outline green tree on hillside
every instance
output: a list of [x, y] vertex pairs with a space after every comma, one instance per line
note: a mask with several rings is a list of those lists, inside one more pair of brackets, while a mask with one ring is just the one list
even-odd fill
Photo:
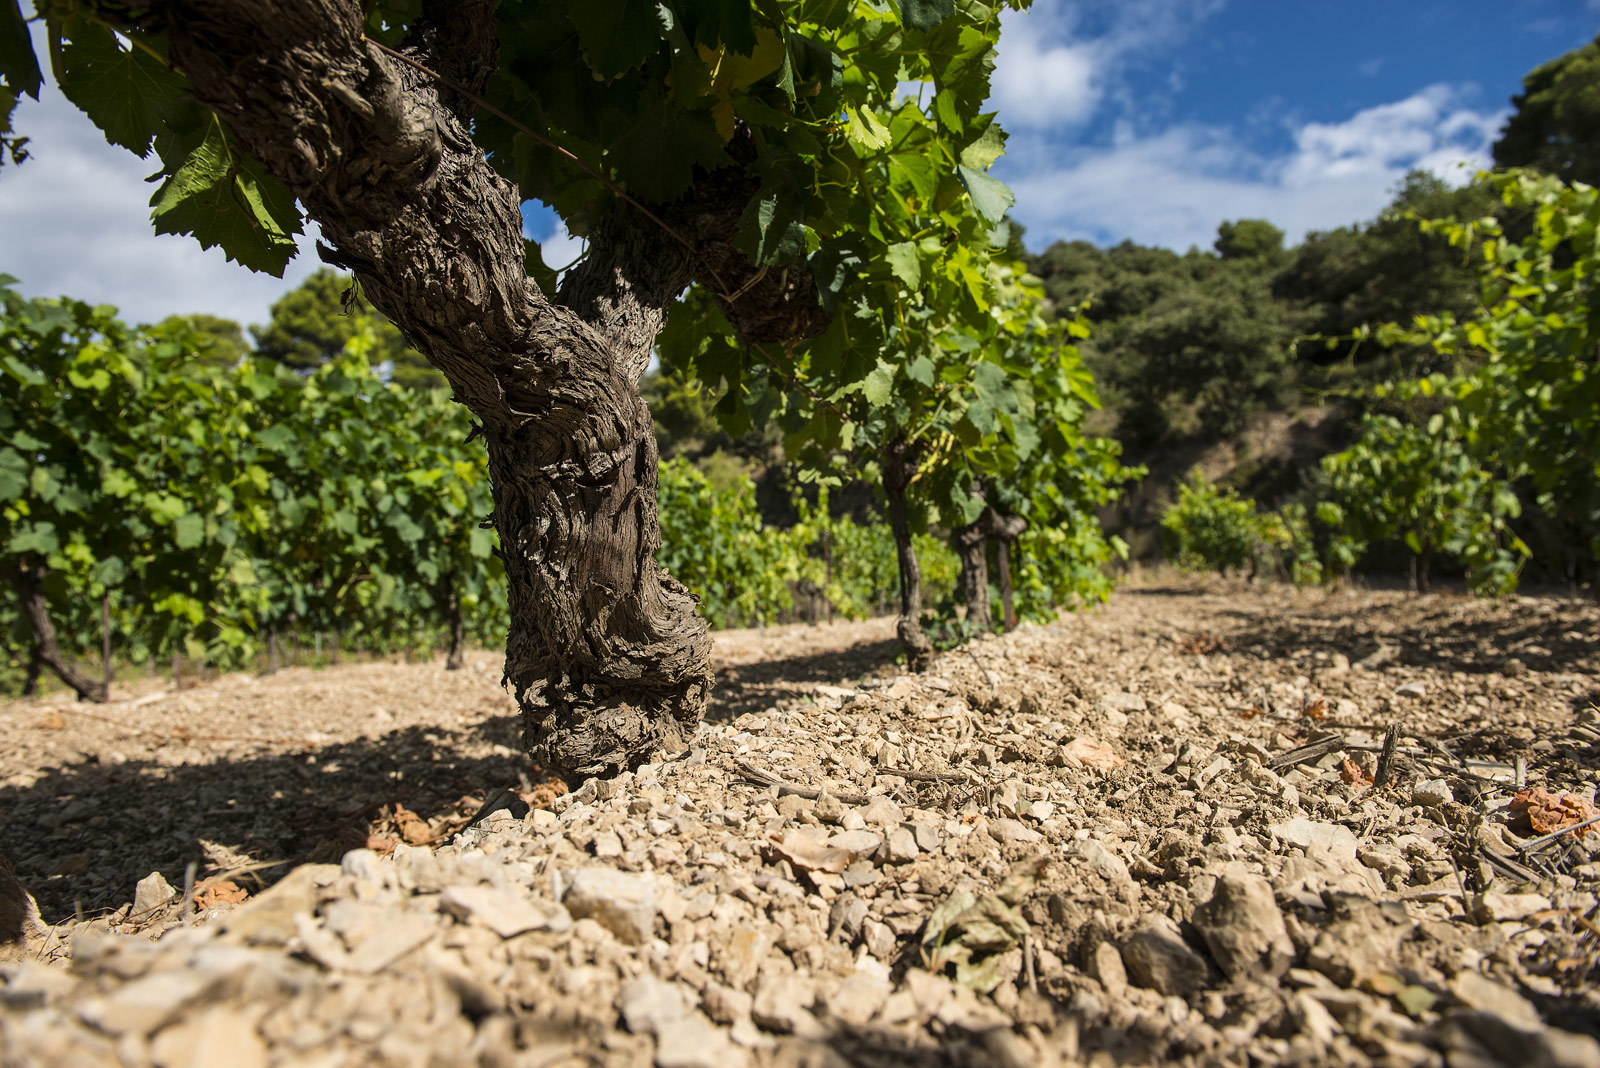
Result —
[[1524, 92], [1511, 98], [1514, 109], [1492, 150], [1495, 167], [1533, 167], [1564, 180], [1600, 186], [1600, 56], [1600, 35], [1595, 40], [1536, 68], [1523, 78]]
[[191, 337], [201, 340], [201, 362], [225, 368], [235, 367], [252, 352], [240, 324], [227, 318], [204, 313], [173, 315], [162, 320], [157, 328], [176, 332], [185, 328]]
[[1235, 222], [1227, 220], [1220, 224], [1214, 248], [1224, 260], [1251, 260], [1275, 262], [1282, 258], [1284, 253], [1284, 232], [1266, 220], [1246, 219]]
[[260, 355], [301, 371], [312, 370], [339, 356], [351, 340], [370, 328], [375, 345], [370, 357], [374, 366], [391, 363], [394, 383], [410, 388], [437, 388], [446, 385], [444, 377], [418, 352], [408, 347], [395, 325], [364, 300], [354, 279], [328, 268], [321, 268], [273, 304], [269, 324], [251, 329]]
[[[1387, 208], [1369, 223], [1309, 234], [1274, 281], [1275, 294], [1293, 308], [1301, 333], [1331, 336], [1349, 335], [1364, 323], [1385, 321], [1406, 322], [1421, 314], [1464, 313], [1474, 306], [1478, 284], [1474, 261], [1439, 235], [1424, 232], [1417, 220], [1448, 218], [1467, 220], [1493, 212], [1493, 197], [1478, 185], [1453, 188], [1432, 173], [1414, 170], [1405, 177]], [[1397, 357], [1407, 366], [1433, 371], [1438, 360], [1422, 346], [1387, 351], [1368, 346], [1357, 350], [1358, 359], [1383, 357], [1388, 370]], [[1321, 345], [1300, 345], [1297, 356], [1321, 364], [1345, 358], [1351, 350], [1345, 346], [1331, 350]]]

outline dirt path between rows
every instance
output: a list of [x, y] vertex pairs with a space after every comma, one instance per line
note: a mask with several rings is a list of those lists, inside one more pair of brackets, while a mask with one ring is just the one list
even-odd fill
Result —
[[[944, 654], [928, 676], [899, 675], [890, 621], [719, 634], [717, 703], [689, 754], [568, 793], [520, 755], [519, 726], [492, 653], [475, 654], [461, 673], [430, 664], [373, 663], [214, 679], [177, 693], [140, 679], [97, 707], [54, 696], [0, 705], [0, 842], [54, 930], [23, 963], [0, 971], [0, 1062], [8, 1064], [708, 1064], [1495, 1064], [1599, 1065], [1600, 835], [1537, 841], [1568, 812], [1588, 816], [1600, 774], [1600, 611], [1564, 600], [1256, 590], [1203, 585], [1123, 589], [1107, 607]], [[1386, 726], [1399, 729], [1388, 785], [1371, 786]], [[501, 808], [467, 828], [487, 799]]]

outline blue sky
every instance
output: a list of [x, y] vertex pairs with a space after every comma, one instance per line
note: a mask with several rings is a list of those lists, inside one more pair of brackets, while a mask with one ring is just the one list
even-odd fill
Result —
[[[1533, 67], [1588, 41], [1600, 30], [1600, 0], [1342, 0], [1036, 0], [1032, 11], [1006, 18], [992, 100], [1012, 138], [995, 171], [1019, 194], [1013, 214], [1027, 226], [1027, 243], [1037, 251], [1054, 239], [1085, 238], [1105, 245], [1126, 239], [1177, 248], [1208, 246], [1222, 220], [1264, 216], [1298, 240], [1307, 232], [1370, 219], [1408, 169], [1420, 165], [1458, 182], [1483, 163], [1523, 76]], [[15, 125], [32, 139], [34, 157], [20, 168], [0, 168], [0, 271], [18, 276], [27, 295], [69, 295], [118, 305], [131, 321], [152, 321], [174, 312], [206, 311], [250, 323], [265, 322], [270, 302], [318, 266], [310, 236], [283, 280], [250, 274], [184, 237], [154, 237], [148, 224], [149, 163], [110, 145], [52, 89], [41, 103], [24, 100]], [[526, 214], [530, 235], [545, 239], [550, 262], [563, 264], [581, 250], [548, 212], [533, 206]]]

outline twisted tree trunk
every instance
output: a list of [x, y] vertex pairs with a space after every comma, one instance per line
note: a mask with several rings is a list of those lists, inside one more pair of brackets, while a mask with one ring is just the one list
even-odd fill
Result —
[[1014, 515], [1002, 515], [989, 508], [981, 519], [988, 533], [997, 540], [997, 562], [1005, 626], [1008, 631], [1015, 630], [1018, 620], [1014, 609], [1013, 590], [1010, 569], [1010, 547], [1028, 528], [1028, 520]]
[[464, 666], [465, 635], [459, 596], [455, 587], [455, 575], [446, 576], [432, 591], [436, 606], [445, 622], [450, 634], [450, 644], [446, 662], [446, 670], [461, 670]]
[[[527, 743], [552, 767], [575, 776], [610, 773], [683, 746], [702, 715], [710, 684], [709, 638], [693, 597], [653, 562], [660, 540], [656, 508], [657, 459], [652, 424], [637, 387], [669, 304], [696, 277], [714, 279], [725, 315], [749, 344], [801, 340], [826, 325], [808, 271], [759, 272], [733, 247], [740, 215], [756, 186], [740, 166], [703, 176], [683, 200], [655, 209], [672, 233], [621, 201], [591, 227], [589, 256], [565, 276], [559, 293], [545, 293], [526, 275], [518, 189], [491, 167], [472, 140], [470, 99], [363, 40], [363, 11], [357, 0], [227, 0], [206, 4], [159, 2], [123, 9], [128, 23], [168, 38], [170, 61], [190, 79], [197, 98], [224, 118], [243, 145], [291, 190], [321, 227], [324, 260], [353, 271], [367, 296], [441, 372], [483, 426], [509, 594], [510, 624], [505, 671], [523, 710]], [[492, 3], [424, 0], [422, 27], [403, 51], [468, 92], [479, 92], [496, 66], [498, 48]], [[731, 154], [753, 159], [754, 143], [734, 143]]]
[[897, 623], [897, 634], [907, 658], [908, 670], [921, 673], [931, 665], [935, 649], [920, 624], [922, 606], [920, 565], [916, 556], [907, 514], [906, 489], [916, 469], [914, 452], [901, 443], [885, 449], [882, 459], [883, 481], [893, 536], [896, 543], [901, 607], [901, 613]]
[[988, 538], [980, 518], [977, 522], [958, 528], [955, 535], [957, 552], [961, 567], [960, 579], [966, 607], [966, 621], [970, 626], [987, 630], [992, 626], [987, 559]]
[[17, 557], [6, 567], [4, 577], [16, 596], [21, 615], [27, 622], [33, 634], [30, 650], [28, 678], [25, 685], [25, 693], [32, 693], [36, 688], [39, 666], [47, 667], [83, 700], [105, 702], [109, 679], [102, 682], [94, 680], [74, 667], [62, 653], [43, 587], [47, 569], [44, 565]]

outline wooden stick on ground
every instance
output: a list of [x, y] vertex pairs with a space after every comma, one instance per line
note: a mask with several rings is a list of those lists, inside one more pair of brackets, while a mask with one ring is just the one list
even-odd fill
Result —
[[1278, 755], [1269, 761], [1268, 768], [1274, 770], [1310, 762], [1320, 759], [1328, 754], [1344, 748], [1344, 739], [1342, 735], [1333, 733]]
[[1391, 724], [1385, 731], [1382, 747], [1377, 762], [1374, 777], [1374, 788], [1381, 788], [1389, 782], [1393, 772], [1393, 762], [1400, 733], [1399, 724]]
[[836, 793], [790, 784], [769, 773], [765, 772], [746, 761], [736, 759], [735, 763], [747, 779], [763, 786], [775, 788], [780, 796], [791, 795], [817, 801], [825, 791], [845, 805], [867, 805], [869, 799], [864, 795], [849, 793]]

